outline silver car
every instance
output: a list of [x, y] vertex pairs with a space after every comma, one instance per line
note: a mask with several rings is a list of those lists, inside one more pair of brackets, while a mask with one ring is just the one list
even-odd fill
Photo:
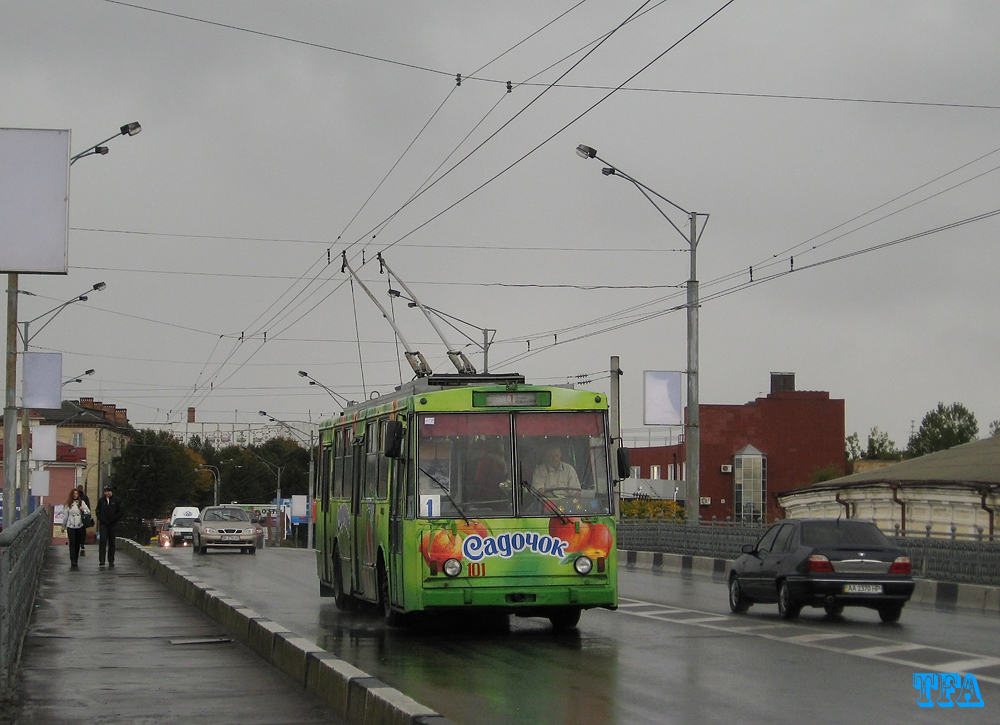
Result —
[[243, 509], [232, 506], [211, 506], [202, 510], [198, 518], [194, 520], [192, 527], [192, 544], [194, 553], [207, 553], [208, 548], [237, 548], [248, 554], [255, 554], [257, 546], [258, 528], [251, 520], [250, 515]]

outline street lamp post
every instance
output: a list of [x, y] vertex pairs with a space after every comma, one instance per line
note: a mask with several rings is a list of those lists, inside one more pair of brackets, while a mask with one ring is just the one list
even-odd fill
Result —
[[[29, 410], [25, 396], [27, 388], [26, 366], [22, 364], [22, 401], [21, 424], [20, 491], [21, 503], [21, 519], [28, 514], [28, 503], [30, 492], [29, 483], [29, 463], [30, 441]], [[78, 302], [86, 302], [88, 298], [87, 293], [94, 291], [102, 291], [107, 287], [103, 281], [95, 284], [85, 293], [79, 295], [30, 320], [24, 322], [22, 335], [25, 355], [29, 352], [29, 342], [38, 334], [62, 311], [71, 304]], [[29, 325], [45, 317], [50, 318], [33, 334], [29, 336]]]
[[209, 470], [213, 474], [214, 482], [214, 505], [219, 507], [220, 495], [220, 472], [218, 468], [212, 465], [206, 464], [202, 464], [195, 469], [198, 470]]
[[270, 472], [276, 476], [277, 485], [276, 498], [276, 506], [274, 544], [278, 545], [279, 540], [284, 538], [284, 530], [281, 507], [281, 474], [284, 467], [274, 464], [248, 448], [243, 449], [252, 455], [267, 466]]
[[[632, 183], [688, 243], [690, 252], [690, 275], [687, 285], [687, 371], [688, 413], [685, 429], [685, 440], [687, 455], [687, 498], [693, 509], [688, 515], [689, 523], [697, 526], [700, 519], [700, 421], [699, 398], [699, 285], [697, 277], [697, 247], [699, 240], [697, 221], [700, 215], [706, 220], [701, 229], [702, 234], [709, 215], [687, 211], [641, 182], [600, 158], [594, 148], [582, 144], [576, 147], [577, 154], [585, 159], [594, 158], [608, 165], [601, 172], [606, 176], [618, 176]], [[651, 194], [688, 216], [689, 230], [686, 235], [652, 198]]]
[[303, 370], [299, 370], [298, 375], [309, 380], [309, 385], [314, 385], [323, 389], [339, 405], [346, 407], [356, 404], [356, 401], [351, 400], [333, 390], [313, 377]]
[[[310, 426], [308, 443], [309, 449], [309, 462], [307, 508], [307, 549], [314, 549], [314, 534], [313, 503], [315, 495], [315, 481], [316, 475], [314, 441], [314, 432]], [[273, 417], [261, 409], [258, 413], [269, 420], [283, 425], [297, 437], [304, 442], [298, 431], [286, 422]]]

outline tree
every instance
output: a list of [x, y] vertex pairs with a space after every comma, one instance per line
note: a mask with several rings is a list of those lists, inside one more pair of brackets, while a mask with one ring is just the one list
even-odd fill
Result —
[[204, 461], [196, 453], [185, 447], [168, 432], [148, 430], [138, 432], [115, 460], [111, 481], [115, 493], [123, 499], [125, 514], [122, 524], [122, 534], [143, 543], [148, 540], [154, 530], [153, 519], [166, 517], [175, 505], [196, 505], [203, 498], [195, 468]]
[[901, 456], [894, 443], [885, 432], [881, 432], [877, 427], [873, 427], [869, 435], [866, 452], [863, 457], [869, 460], [899, 460]]
[[978, 424], [974, 415], [963, 405], [957, 402], [946, 407], [943, 403], [939, 403], [937, 408], [925, 414], [919, 429], [909, 440], [908, 452], [913, 457], [924, 455], [949, 448], [975, 440], [978, 435]]
[[853, 462], [862, 458], [863, 454], [860, 444], [857, 432], [855, 432], [845, 438], [846, 455], [848, 460]]
[[994, 437], [1000, 434], [1000, 420], [993, 420], [989, 426], [990, 436]]

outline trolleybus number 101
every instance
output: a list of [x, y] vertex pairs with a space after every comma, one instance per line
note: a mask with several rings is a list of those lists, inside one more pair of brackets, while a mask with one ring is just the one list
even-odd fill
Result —
[[485, 562], [472, 562], [468, 564], [468, 577], [481, 577], [486, 575]]

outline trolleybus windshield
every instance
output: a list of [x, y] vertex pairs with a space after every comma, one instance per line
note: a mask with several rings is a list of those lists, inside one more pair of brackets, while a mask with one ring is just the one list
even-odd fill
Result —
[[418, 466], [419, 516], [425, 518], [450, 517], [489, 518], [521, 516], [597, 515], [610, 513], [610, 493], [603, 415], [598, 412], [506, 412], [502, 413], [440, 413], [419, 416]]

